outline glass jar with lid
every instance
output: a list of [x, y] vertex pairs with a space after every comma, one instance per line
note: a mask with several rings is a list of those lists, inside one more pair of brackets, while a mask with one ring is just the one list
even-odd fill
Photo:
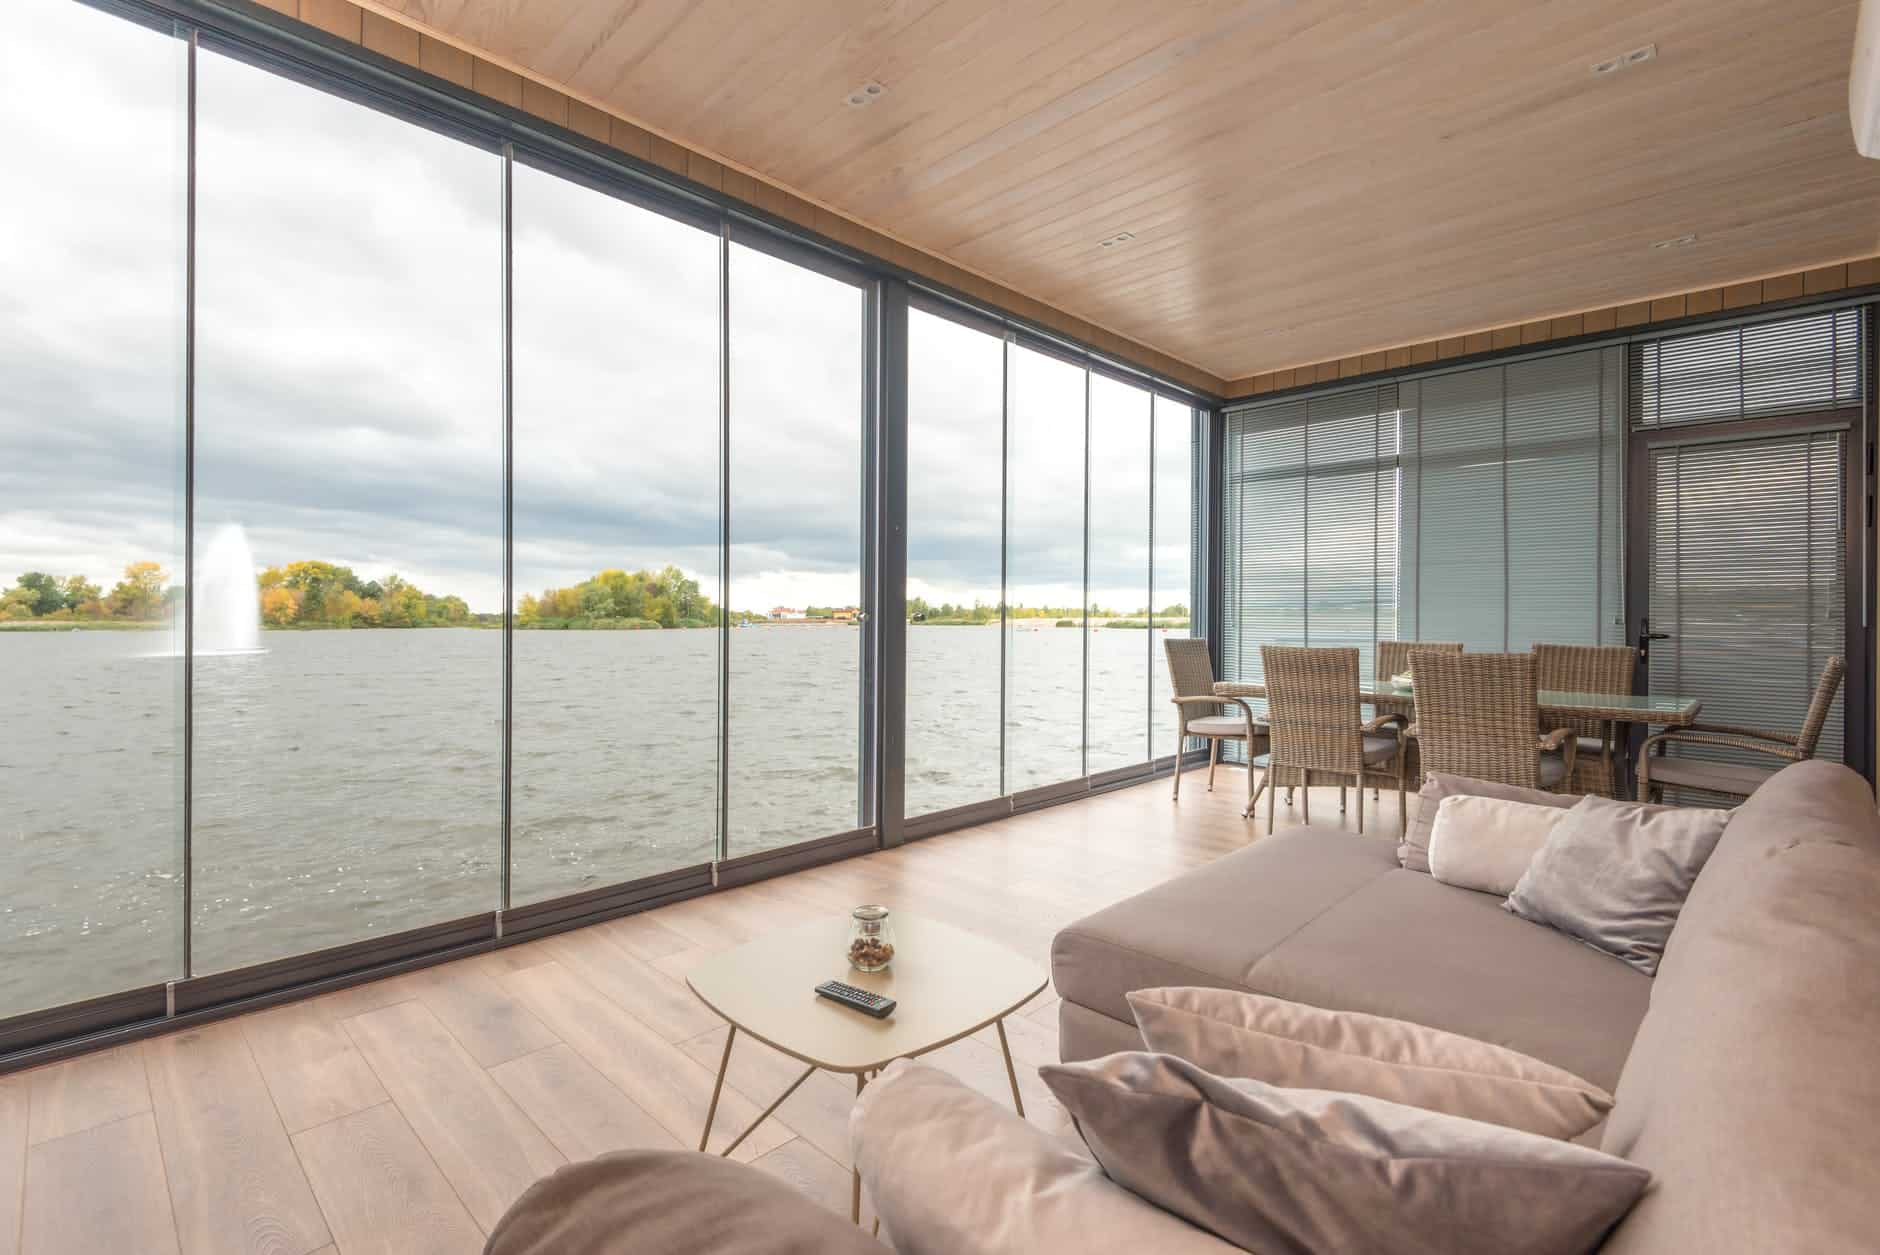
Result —
[[856, 907], [852, 911], [849, 932], [848, 958], [851, 965], [860, 971], [871, 972], [885, 970], [891, 963], [895, 953], [894, 935], [889, 910], [885, 906], [869, 904]]

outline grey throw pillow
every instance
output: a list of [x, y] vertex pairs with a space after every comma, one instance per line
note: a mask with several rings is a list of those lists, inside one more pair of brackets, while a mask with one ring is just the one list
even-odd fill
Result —
[[1644, 1168], [1590, 1148], [1362, 1095], [1275, 1087], [1256, 1080], [1224, 1080], [1173, 1056], [1131, 1051], [1080, 1064], [1041, 1068], [1041, 1075], [1070, 1112], [1099, 1164], [1119, 1185], [1248, 1251], [1394, 1252], [1398, 1255], [1582, 1255], [1636, 1202], [1651, 1176]]
[[1645, 805], [1590, 796], [1583, 799], [1562, 819], [1505, 902], [1506, 908], [1524, 919], [1551, 927], [1618, 958], [1648, 975], [1654, 975], [1686, 897], [1720, 839], [1732, 811]]
[[1434, 825], [1442, 798], [1453, 796], [1477, 796], [1568, 809], [1577, 803], [1579, 797], [1509, 785], [1457, 775], [1429, 773], [1418, 795], [1418, 803], [1398, 847], [1400, 865], [1409, 870], [1430, 874], [1429, 850]]

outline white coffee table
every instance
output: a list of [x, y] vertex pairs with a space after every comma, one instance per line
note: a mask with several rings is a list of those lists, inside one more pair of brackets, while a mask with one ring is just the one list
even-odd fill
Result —
[[[949, 925], [896, 911], [891, 915], [896, 953], [891, 968], [874, 974], [857, 971], [846, 962], [849, 920], [843, 915], [758, 938], [700, 964], [687, 978], [691, 990], [729, 1026], [699, 1149], [707, 1145], [736, 1035], [741, 1031], [806, 1065], [804, 1072], [721, 1153], [728, 1155], [817, 1070], [854, 1075], [858, 1096], [869, 1078], [895, 1059], [925, 1054], [992, 1025], [996, 1025], [1015, 1107], [1022, 1117], [1024, 1109], [1002, 1021], [1047, 987], [1047, 973], [1009, 949]], [[814, 986], [833, 978], [898, 1000], [894, 1013], [879, 1020], [816, 995]], [[853, 1173], [852, 1218], [860, 1220], [860, 1178]]]

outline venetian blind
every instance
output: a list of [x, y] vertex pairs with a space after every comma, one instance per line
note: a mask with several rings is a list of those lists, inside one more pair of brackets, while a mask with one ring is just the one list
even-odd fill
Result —
[[1525, 651], [1536, 643], [1618, 643], [1626, 640], [1622, 603], [1622, 352], [1616, 346], [1435, 375], [1403, 385], [1402, 622], [1406, 638], [1461, 641], [1472, 651]]
[[1632, 347], [1631, 410], [1635, 427], [1656, 427], [1855, 406], [1862, 401], [1861, 310], [1848, 308], [1639, 342]]
[[1396, 635], [1399, 413], [1395, 383], [1342, 390], [1231, 409], [1227, 413], [1223, 514], [1224, 551], [1223, 666], [1226, 677], [1257, 683], [1262, 679], [1259, 646], [1266, 644], [1358, 647], [1363, 675], [1371, 675], [1375, 640]]

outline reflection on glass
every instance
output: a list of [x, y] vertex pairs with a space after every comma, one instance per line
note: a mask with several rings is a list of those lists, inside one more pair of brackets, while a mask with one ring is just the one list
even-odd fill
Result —
[[534, 901], [711, 861], [716, 846], [718, 635], [718, 241], [714, 235], [519, 163], [514, 170], [514, 494], [516, 626], [513, 647], [512, 903]]
[[1003, 342], [998, 338], [916, 309], [909, 316], [909, 390], [907, 571], [906, 814], [919, 815], [1000, 795], [999, 622], [1003, 398]]
[[183, 575], [180, 528], [185, 47], [181, 42], [63, 0], [22, 0], [0, 45], [0, 122], [9, 137], [11, 180], [0, 204], [0, 587], [0, 678], [10, 725], [0, 745], [0, 1015], [12, 1015], [180, 977], [181, 671], [170, 626]]
[[1155, 758], [1176, 753], [1176, 716], [1163, 647], [1164, 640], [1191, 635], [1193, 508], [1195, 424], [1193, 408], [1157, 395], [1154, 402], [1154, 545], [1151, 589], [1153, 653], [1150, 663], [1151, 689], [1151, 745]]
[[1085, 370], [1058, 359], [1015, 345], [1008, 347], [1009, 380], [1007, 534], [1008, 641], [1007, 648], [1006, 790], [1010, 793], [1082, 777], [1085, 430]]
[[198, 54], [198, 289], [194, 783], [194, 954], [201, 974], [488, 911], [496, 904], [500, 824], [501, 555], [500, 163], [498, 157], [206, 50]]
[[1152, 396], [1145, 390], [1093, 373], [1090, 378], [1089, 461], [1089, 503], [1088, 771], [1092, 774], [1141, 763], [1148, 759], [1150, 516], [1151, 459], [1153, 438]]
[[727, 847], [733, 858], [860, 827], [860, 660], [862, 655], [861, 506], [867, 299], [862, 288], [734, 243], [729, 257], [730, 499], [729, 716]]

